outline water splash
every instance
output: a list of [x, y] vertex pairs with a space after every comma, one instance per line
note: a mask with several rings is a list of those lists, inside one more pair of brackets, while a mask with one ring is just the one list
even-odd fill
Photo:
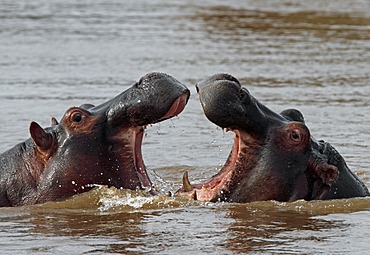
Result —
[[99, 195], [99, 199], [97, 203], [98, 207], [97, 209], [101, 212], [120, 212], [124, 211], [133, 212], [140, 210], [160, 210], [168, 208], [180, 208], [189, 206], [194, 205], [199, 205], [199, 201], [190, 201], [182, 197], [175, 197], [164, 194], [157, 196], [153, 196], [149, 194], [149, 190], [130, 190], [122, 189], [124, 190], [117, 189], [113, 187], [109, 188], [105, 187], [100, 187], [98, 195]]
[[[167, 126], [170, 128], [176, 128], [175, 124], [172, 118], [170, 119], [169, 119], [171, 123], [172, 124]], [[178, 116], [177, 117], [178, 119]]]
[[155, 199], [155, 197], [136, 196], [130, 192], [125, 192], [121, 194], [117, 194], [117, 191], [109, 190], [109, 196], [107, 196], [100, 198], [99, 202], [101, 205], [98, 209], [98, 210], [103, 211], [107, 211], [113, 208], [120, 207], [126, 207], [130, 208], [137, 209], [143, 208], [146, 204], [152, 204]]

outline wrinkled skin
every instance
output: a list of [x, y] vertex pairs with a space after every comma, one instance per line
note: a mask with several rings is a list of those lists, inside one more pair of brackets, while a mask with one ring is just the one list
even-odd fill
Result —
[[186, 172], [183, 176], [183, 186], [177, 193], [188, 198], [204, 201], [212, 201], [245, 202], [273, 200], [282, 201], [292, 201], [300, 199], [310, 200], [321, 199], [334, 199], [369, 196], [369, 192], [365, 185], [351, 172], [343, 158], [329, 143], [322, 141], [316, 141], [305, 124], [303, 116], [298, 110], [289, 109], [277, 114], [262, 104], [250, 94], [248, 90], [242, 87], [237, 79], [227, 74], [216, 74], [197, 84], [197, 89], [204, 112], [208, 119], [219, 126], [235, 133], [234, 145], [225, 165], [218, 173], [205, 183], [191, 185]]
[[0, 156], [0, 206], [16, 206], [40, 203], [62, 199], [87, 191], [92, 188], [94, 184], [113, 186], [117, 188], [132, 189], [146, 189], [155, 194], [152, 184], [148, 177], [142, 157], [141, 148], [145, 126], [177, 115], [184, 109], [190, 94], [186, 87], [169, 75], [158, 73], [151, 73], [144, 76], [130, 88], [106, 103], [96, 106], [88, 104], [68, 109], [59, 123], [53, 118], [51, 127], [44, 129], [34, 122], [29, 127], [31, 138], [17, 145]]

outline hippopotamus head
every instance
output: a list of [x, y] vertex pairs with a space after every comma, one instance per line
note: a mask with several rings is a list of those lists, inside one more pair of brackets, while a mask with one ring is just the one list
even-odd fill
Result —
[[[147, 189], [155, 193], [145, 167], [142, 156], [141, 148], [144, 130], [148, 124], [156, 123], [177, 115], [184, 109], [190, 94], [188, 89], [182, 84], [171, 76], [161, 73], [151, 73], [144, 76], [130, 88], [109, 101], [97, 106], [86, 104], [79, 107], [73, 107], [67, 110], [59, 122], [53, 119], [51, 127], [44, 129], [33, 121], [30, 126], [31, 139], [2, 155], [4, 159], [1, 169], [10, 168], [14, 170], [8, 172], [12, 179], [3, 178], [1, 183], [0, 192], [7, 186], [6, 195], [0, 194], [0, 202], [6, 198], [11, 205], [39, 203], [68, 197], [88, 190], [95, 184], [106, 185], [124, 189]], [[21, 157], [18, 151], [22, 151]]]
[[247, 89], [242, 87], [237, 79], [227, 74], [218, 74], [201, 81], [196, 87], [205, 115], [211, 121], [222, 128], [233, 131], [235, 135], [233, 148], [223, 168], [208, 181], [204, 183], [191, 185], [186, 172], [183, 178], [183, 186], [177, 193], [201, 201], [217, 201], [246, 202], [267, 200], [290, 201], [298, 199], [320, 199], [330, 187], [338, 178], [337, 166], [329, 165], [325, 157], [312, 149], [312, 138], [309, 130], [304, 122], [303, 116], [298, 110], [290, 109], [278, 114], [269, 109], [252, 96]]

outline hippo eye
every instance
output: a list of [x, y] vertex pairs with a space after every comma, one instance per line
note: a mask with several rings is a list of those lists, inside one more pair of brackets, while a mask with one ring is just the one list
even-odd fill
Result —
[[76, 123], [80, 123], [82, 120], [82, 114], [78, 112], [76, 114], [75, 112], [72, 116], [72, 121]]
[[291, 135], [292, 140], [296, 141], [300, 141], [300, 136], [299, 132], [295, 131], [293, 131], [292, 130]]

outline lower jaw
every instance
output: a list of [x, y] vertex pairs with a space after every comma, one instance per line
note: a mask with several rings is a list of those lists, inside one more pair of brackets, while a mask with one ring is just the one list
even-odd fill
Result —
[[184, 191], [186, 192], [180, 190], [177, 194], [188, 198], [193, 200], [204, 201], [211, 201], [224, 200], [227, 192], [228, 194], [228, 184], [231, 180], [239, 154], [240, 146], [239, 132], [235, 132], [234, 143], [233, 147], [227, 160], [223, 168], [210, 180], [204, 183], [192, 185], [193, 189], [190, 191]]
[[143, 160], [141, 146], [142, 148], [142, 142], [146, 126], [139, 126], [134, 128], [134, 146], [133, 150], [134, 156], [134, 162], [136, 170], [137, 176], [141, 185], [140, 188], [143, 189], [147, 190], [152, 194], [157, 194], [157, 191], [154, 189], [147, 173], [146, 167]]
[[144, 135], [145, 126], [136, 126], [132, 127], [128, 127], [120, 130], [112, 139], [111, 154], [110, 158], [114, 160], [113, 165], [109, 167], [113, 169], [113, 171], [109, 176], [108, 183], [113, 186], [120, 189], [142, 190], [146, 190], [151, 193], [155, 192], [152, 187], [152, 184], [147, 173], [145, 165], [142, 156], [142, 143]]

